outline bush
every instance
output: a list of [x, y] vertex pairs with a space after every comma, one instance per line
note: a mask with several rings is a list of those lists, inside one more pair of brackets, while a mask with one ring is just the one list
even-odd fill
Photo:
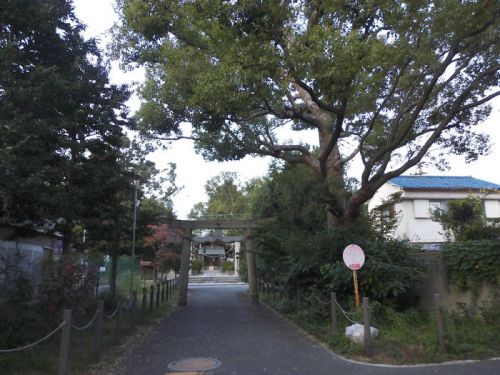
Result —
[[97, 264], [93, 262], [87, 257], [79, 254], [72, 256], [64, 256], [58, 261], [47, 261], [44, 265], [44, 272], [43, 281], [40, 286], [39, 298], [41, 303], [45, 306], [49, 314], [58, 313], [67, 307], [73, 311], [74, 316], [85, 316], [89, 309], [94, 309], [94, 299], [98, 276], [98, 269]]
[[201, 261], [197, 259], [193, 259], [191, 263], [191, 269], [193, 274], [200, 274], [203, 266]]
[[346, 246], [352, 243], [358, 244], [365, 252], [366, 260], [363, 267], [358, 273], [361, 294], [376, 299], [390, 299], [397, 300], [420, 282], [422, 275], [422, 268], [414, 254], [417, 250], [405, 242], [387, 239], [377, 236], [362, 235], [362, 226], [356, 227], [337, 228], [329, 232], [310, 233], [296, 231], [276, 240], [273, 247], [262, 237], [260, 242], [260, 273], [264, 279], [271, 280], [286, 287], [290, 292], [299, 288], [303, 290], [313, 289], [325, 296], [334, 291], [342, 298], [353, 296], [353, 273], [343, 264], [342, 253]]
[[221, 270], [223, 273], [230, 272], [234, 272], [234, 263], [226, 261], [223, 261], [221, 265]]
[[500, 242], [495, 240], [481, 240], [479, 241], [469, 241], [449, 243], [444, 246], [443, 251], [443, 257], [447, 270], [447, 274], [453, 284], [459, 287], [464, 288], [468, 287], [476, 290], [482, 283], [487, 282], [495, 286], [499, 285], [500, 281]]

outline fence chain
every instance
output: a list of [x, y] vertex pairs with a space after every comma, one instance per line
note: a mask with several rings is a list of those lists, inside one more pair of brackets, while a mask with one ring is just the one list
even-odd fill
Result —
[[59, 331], [62, 327], [66, 325], [66, 322], [63, 321], [60, 325], [47, 335], [44, 337], [30, 344], [25, 345], [21, 347], [10, 349], [0, 349], [0, 353], [4, 353], [15, 352], [25, 350], [35, 346], [36, 345], [46, 340]]
[[80, 326], [82, 327], [72, 324], [71, 323], [71, 327], [75, 329], [76, 330], [84, 330], [88, 328], [93, 324], [97, 317], [99, 312], [99, 310], [98, 309], [93, 317], [90, 321], [90, 322], [83, 326]]

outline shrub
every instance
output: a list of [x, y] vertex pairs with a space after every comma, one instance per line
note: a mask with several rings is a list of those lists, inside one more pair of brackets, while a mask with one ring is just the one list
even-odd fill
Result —
[[51, 314], [58, 312], [65, 308], [72, 309], [74, 316], [86, 315], [88, 309], [92, 309], [93, 307], [96, 285], [97, 285], [98, 271], [97, 265], [90, 261], [88, 257], [78, 254], [73, 256], [65, 256], [58, 261], [47, 261], [44, 265], [44, 274], [39, 293], [40, 301], [46, 308], [48, 313]]
[[275, 243], [266, 241], [261, 237], [259, 256], [263, 259], [259, 263], [261, 275], [266, 279], [275, 281], [290, 290], [301, 289], [314, 289], [326, 296], [330, 291], [334, 291], [341, 297], [353, 296], [353, 280], [352, 271], [345, 266], [342, 259], [342, 253], [346, 246], [352, 243], [358, 244], [364, 250], [366, 258], [365, 265], [358, 273], [361, 293], [366, 296], [377, 299], [398, 299], [420, 282], [422, 275], [422, 268], [414, 254], [417, 250], [405, 242], [388, 239], [378, 236], [363, 235], [362, 226], [358, 228], [336, 228], [330, 233], [323, 232], [315, 233], [294, 231], [286, 237], [277, 238]]
[[221, 270], [223, 273], [228, 272], [234, 272], [234, 263], [226, 261], [223, 261], [221, 265]]
[[200, 274], [203, 266], [201, 261], [197, 259], [193, 259], [191, 263], [191, 269], [193, 274]]

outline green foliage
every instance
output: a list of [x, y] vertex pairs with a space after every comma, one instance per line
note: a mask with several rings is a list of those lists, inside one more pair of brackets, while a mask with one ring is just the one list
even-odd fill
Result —
[[205, 185], [205, 191], [208, 197], [207, 203], [200, 202], [195, 204], [189, 215], [190, 218], [195, 219], [207, 218], [224, 216], [233, 217], [241, 217], [248, 213], [248, 200], [246, 197], [247, 190], [241, 185], [237, 178], [237, 174], [233, 172], [222, 172], [222, 173], [207, 181]]
[[[269, 156], [290, 162], [306, 164], [328, 185], [330, 197], [329, 212], [339, 220], [351, 221], [360, 215], [361, 208], [385, 182], [409, 169], [429, 154], [433, 145], [443, 150], [439, 157], [449, 153], [463, 155], [471, 161], [488, 152], [488, 137], [474, 128], [489, 115], [491, 109], [485, 104], [500, 94], [497, 89], [499, 76], [496, 31], [500, 22], [495, 1], [417, 1], [402, 5], [398, 2], [378, 1], [360, 1], [347, 5], [340, 1], [230, 1], [220, 0], [166, 1], [119, 0], [120, 24], [115, 27], [114, 51], [128, 66], [145, 65], [148, 77], [141, 91], [144, 102], [137, 114], [138, 127], [146, 137], [175, 139], [192, 138], [199, 153], [209, 160], [238, 160], [248, 155]], [[310, 130], [317, 132], [319, 147], [314, 150], [302, 141], [291, 142], [280, 137], [280, 131], [289, 126], [295, 131]], [[364, 168], [358, 177], [360, 186], [350, 192], [342, 173], [354, 156], [361, 156]], [[391, 169], [393, 157], [398, 159], [397, 168]], [[193, 127], [183, 134], [185, 123]]]
[[78, 317], [86, 315], [88, 309], [93, 309], [95, 305], [93, 303], [89, 305], [87, 301], [92, 301], [96, 291], [98, 272], [97, 261], [80, 255], [62, 257], [59, 261], [47, 261], [44, 265], [43, 276], [43, 280], [40, 286], [39, 299], [48, 314], [55, 314], [59, 315], [63, 309], [72, 309], [74, 316]]
[[493, 239], [500, 236], [500, 226], [498, 221], [489, 220], [484, 216], [483, 209], [483, 202], [480, 197], [470, 196], [464, 199], [449, 201], [447, 210], [438, 210], [433, 213], [433, 219], [441, 224], [449, 240], [463, 241], [474, 240]]
[[489, 283], [494, 286], [498, 286], [500, 282], [500, 242], [495, 240], [482, 240], [478, 241], [469, 241], [446, 243], [443, 249], [443, 256], [447, 271], [447, 274], [453, 284], [462, 288], [471, 288], [475, 290], [483, 283]]
[[202, 260], [195, 259], [191, 261], [191, 270], [193, 274], [200, 274], [202, 269], [203, 265], [201, 261]]
[[[497, 298], [481, 307], [481, 317], [471, 317], [463, 313], [451, 313], [443, 311], [446, 329], [445, 336], [447, 352], [439, 352], [435, 318], [432, 312], [417, 310], [413, 308], [399, 311], [389, 304], [370, 300], [371, 311], [370, 315], [371, 325], [379, 329], [380, 335], [372, 341], [374, 354], [370, 361], [377, 363], [398, 364], [432, 363], [460, 359], [483, 359], [498, 356], [500, 345], [498, 333], [500, 321], [498, 314], [499, 302]], [[327, 305], [319, 304], [315, 298], [308, 298], [307, 294], [302, 293], [299, 301], [293, 298], [273, 298], [272, 294], [262, 293], [262, 299], [294, 322], [310, 334], [329, 345], [335, 352], [351, 358], [363, 361], [367, 360], [363, 346], [352, 342], [344, 335], [344, 327], [353, 324], [342, 314], [338, 314], [339, 331], [333, 334], [329, 325], [330, 313]], [[354, 311], [355, 307], [340, 299], [340, 304], [348, 311]], [[362, 311], [351, 315], [351, 319], [362, 321]]]
[[398, 192], [393, 194], [386, 199], [378, 206], [373, 208], [369, 213], [369, 217], [371, 221], [374, 231], [384, 237], [390, 236], [395, 230], [398, 224], [401, 215], [397, 212], [395, 212], [395, 205], [401, 201], [401, 197], [402, 193]]
[[234, 264], [233, 262], [223, 261], [221, 265], [221, 271], [224, 273], [230, 273], [234, 272]]
[[85, 40], [81, 34], [83, 27], [75, 17], [70, 0], [51, 0], [40, 2], [9, 0], [0, 10], [0, 121], [0, 175], [10, 177], [0, 179], [0, 208], [2, 217], [14, 222], [54, 224], [65, 237], [65, 253], [69, 250], [73, 226], [97, 216], [104, 207], [110, 195], [124, 186], [124, 172], [119, 163], [121, 149], [126, 143], [123, 128], [128, 122], [125, 104], [129, 96], [128, 89], [109, 84], [107, 67], [93, 40]]
[[289, 291], [293, 293], [299, 288], [305, 292], [316, 291], [323, 296], [334, 290], [342, 299], [353, 295], [352, 272], [343, 264], [342, 253], [347, 245], [356, 244], [362, 247], [366, 256], [365, 266], [358, 272], [361, 294], [378, 299], [398, 299], [419, 282], [421, 275], [421, 268], [417, 260], [413, 255], [416, 250], [404, 242], [388, 239], [374, 227], [364, 214], [355, 223], [332, 228], [330, 231], [318, 229], [324, 221], [324, 208], [327, 197], [325, 184], [317, 184], [318, 179], [311, 171], [301, 166], [288, 165], [280, 169], [274, 169], [255, 195], [255, 200], [252, 204], [256, 213], [263, 216], [275, 216], [279, 220], [257, 232], [256, 242], [259, 252], [258, 261], [259, 273], [263, 278], [284, 286]]

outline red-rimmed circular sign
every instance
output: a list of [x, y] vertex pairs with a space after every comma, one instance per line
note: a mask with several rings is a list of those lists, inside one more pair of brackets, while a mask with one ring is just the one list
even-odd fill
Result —
[[351, 244], [346, 247], [343, 253], [343, 259], [346, 266], [352, 270], [357, 270], [361, 269], [363, 265], [365, 260], [365, 256], [363, 250], [357, 245]]

